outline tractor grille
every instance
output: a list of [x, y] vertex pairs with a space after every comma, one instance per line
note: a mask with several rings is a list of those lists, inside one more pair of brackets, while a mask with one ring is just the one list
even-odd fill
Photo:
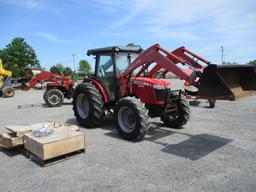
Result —
[[156, 97], [157, 101], [161, 101], [165, 100], [167, 92], [167, 90], [165, 89], [155, 89]]

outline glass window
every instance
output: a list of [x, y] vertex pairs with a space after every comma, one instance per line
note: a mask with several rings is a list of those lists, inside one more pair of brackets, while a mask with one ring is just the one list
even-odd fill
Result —
[[99, 58], [99, 63], [97, 71], [97, 76], [100, 77], [112, 77], [113, 75], [113, 60], [111, 55], [101, 55]]
[[115, 58], [116, 60], [116, 71], [117, 75], [119, 75], [127, 69], [130, 63], [131, 64], [133, 62], [138, 55], [133, 53], [125, 53], [119, 52], [121, 53], [117, 53]]

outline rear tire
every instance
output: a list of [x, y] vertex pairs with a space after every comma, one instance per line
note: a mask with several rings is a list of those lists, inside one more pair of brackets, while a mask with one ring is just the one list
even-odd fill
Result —
[[53, 107], [60, 107], [62, 104], [64, 100], [64, 96], [63, 92], [58, 89], [49, 89], [51, 90], [46, 90], [43, 97], [45, 102], [48, 105], [46, 106]]
[[134, 97], [125, 97], [118, 101], [115, 108], [114, 115], [114, 120], [115, 126], [117, 130], [121, 137], [128, 140], [142, 140], [147, 132], [149, 128], [149, 125], [148, 118], [149, 120], [148, 111], [146, 108], [144, 103], [143, 103], [138, 99]]
[[9, 98], [14, 96], [15, 94], [15, 89], [12, 87], [7, 87], [3, 89], [2, 94], [4, 98]]
[[178, 108], [177, 112], [174, 113], [176, 114], [165, 114], [161, 119], [167, 127], [175, 128], [178, 129], [180, 128], [187, 123], [190, 118], [190, 108], [189, 104], [185, 98], [185, 96], [183, 95], [181, 95], [180, 99], [177, 104], [177, 108]]
[[93, 128], [99, 125], [102, 120], [104, 110], [103, 109], [104, 104], [101, 93], [99, 91], [95, 86], [89, 83], [82, 83], [84, 84], [79, 84], [76, 88], [74, 93], [73, 104], [73, 108], [74, 114], [76, 118], [80, 125], [85, 126], [83, 127]]

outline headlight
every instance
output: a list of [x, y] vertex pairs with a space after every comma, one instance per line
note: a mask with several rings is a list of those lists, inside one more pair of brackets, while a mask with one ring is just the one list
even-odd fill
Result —
[[163, 85], [153, 85], [153, 88], [156, 89], [165, 89], [167, 88]]

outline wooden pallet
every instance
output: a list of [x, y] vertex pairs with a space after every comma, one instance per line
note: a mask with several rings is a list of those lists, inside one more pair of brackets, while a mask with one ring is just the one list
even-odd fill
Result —
[[46, 167], [51, 166], [58, 163], [71, 159], [72, 159], [79, 156], [77, 155], [85, 154], [86, 150], [85, 149], [81, 150], [66, 154], [61, 156], [46, 160], [43, 160], [38, 157], [30, 152], [23, 148], [19, 148], [19, 149], [23, 155], [38, 165], [42, 167]]
[[[79, 127], [75, 125], [70, 125], [52, 122], [47, 122], [24, 126], [5, 126], [12, 133], [2, 134], [0, 136], [0, 147], [10, 148], [22, 146], [25, 148], [19, 148], [25, 156], [34, 161], [39, 165], [44, 166], [57, 163], [73, 157], [82, 152], [85, 152], [85, 136], [83, 132], [79, 132]], [[36, 130], [43, 128], [45, 125], [54, 127], [53, 132], [47, 136], [37, 137], [33, 134], [33, 130], [38, 131]]]

